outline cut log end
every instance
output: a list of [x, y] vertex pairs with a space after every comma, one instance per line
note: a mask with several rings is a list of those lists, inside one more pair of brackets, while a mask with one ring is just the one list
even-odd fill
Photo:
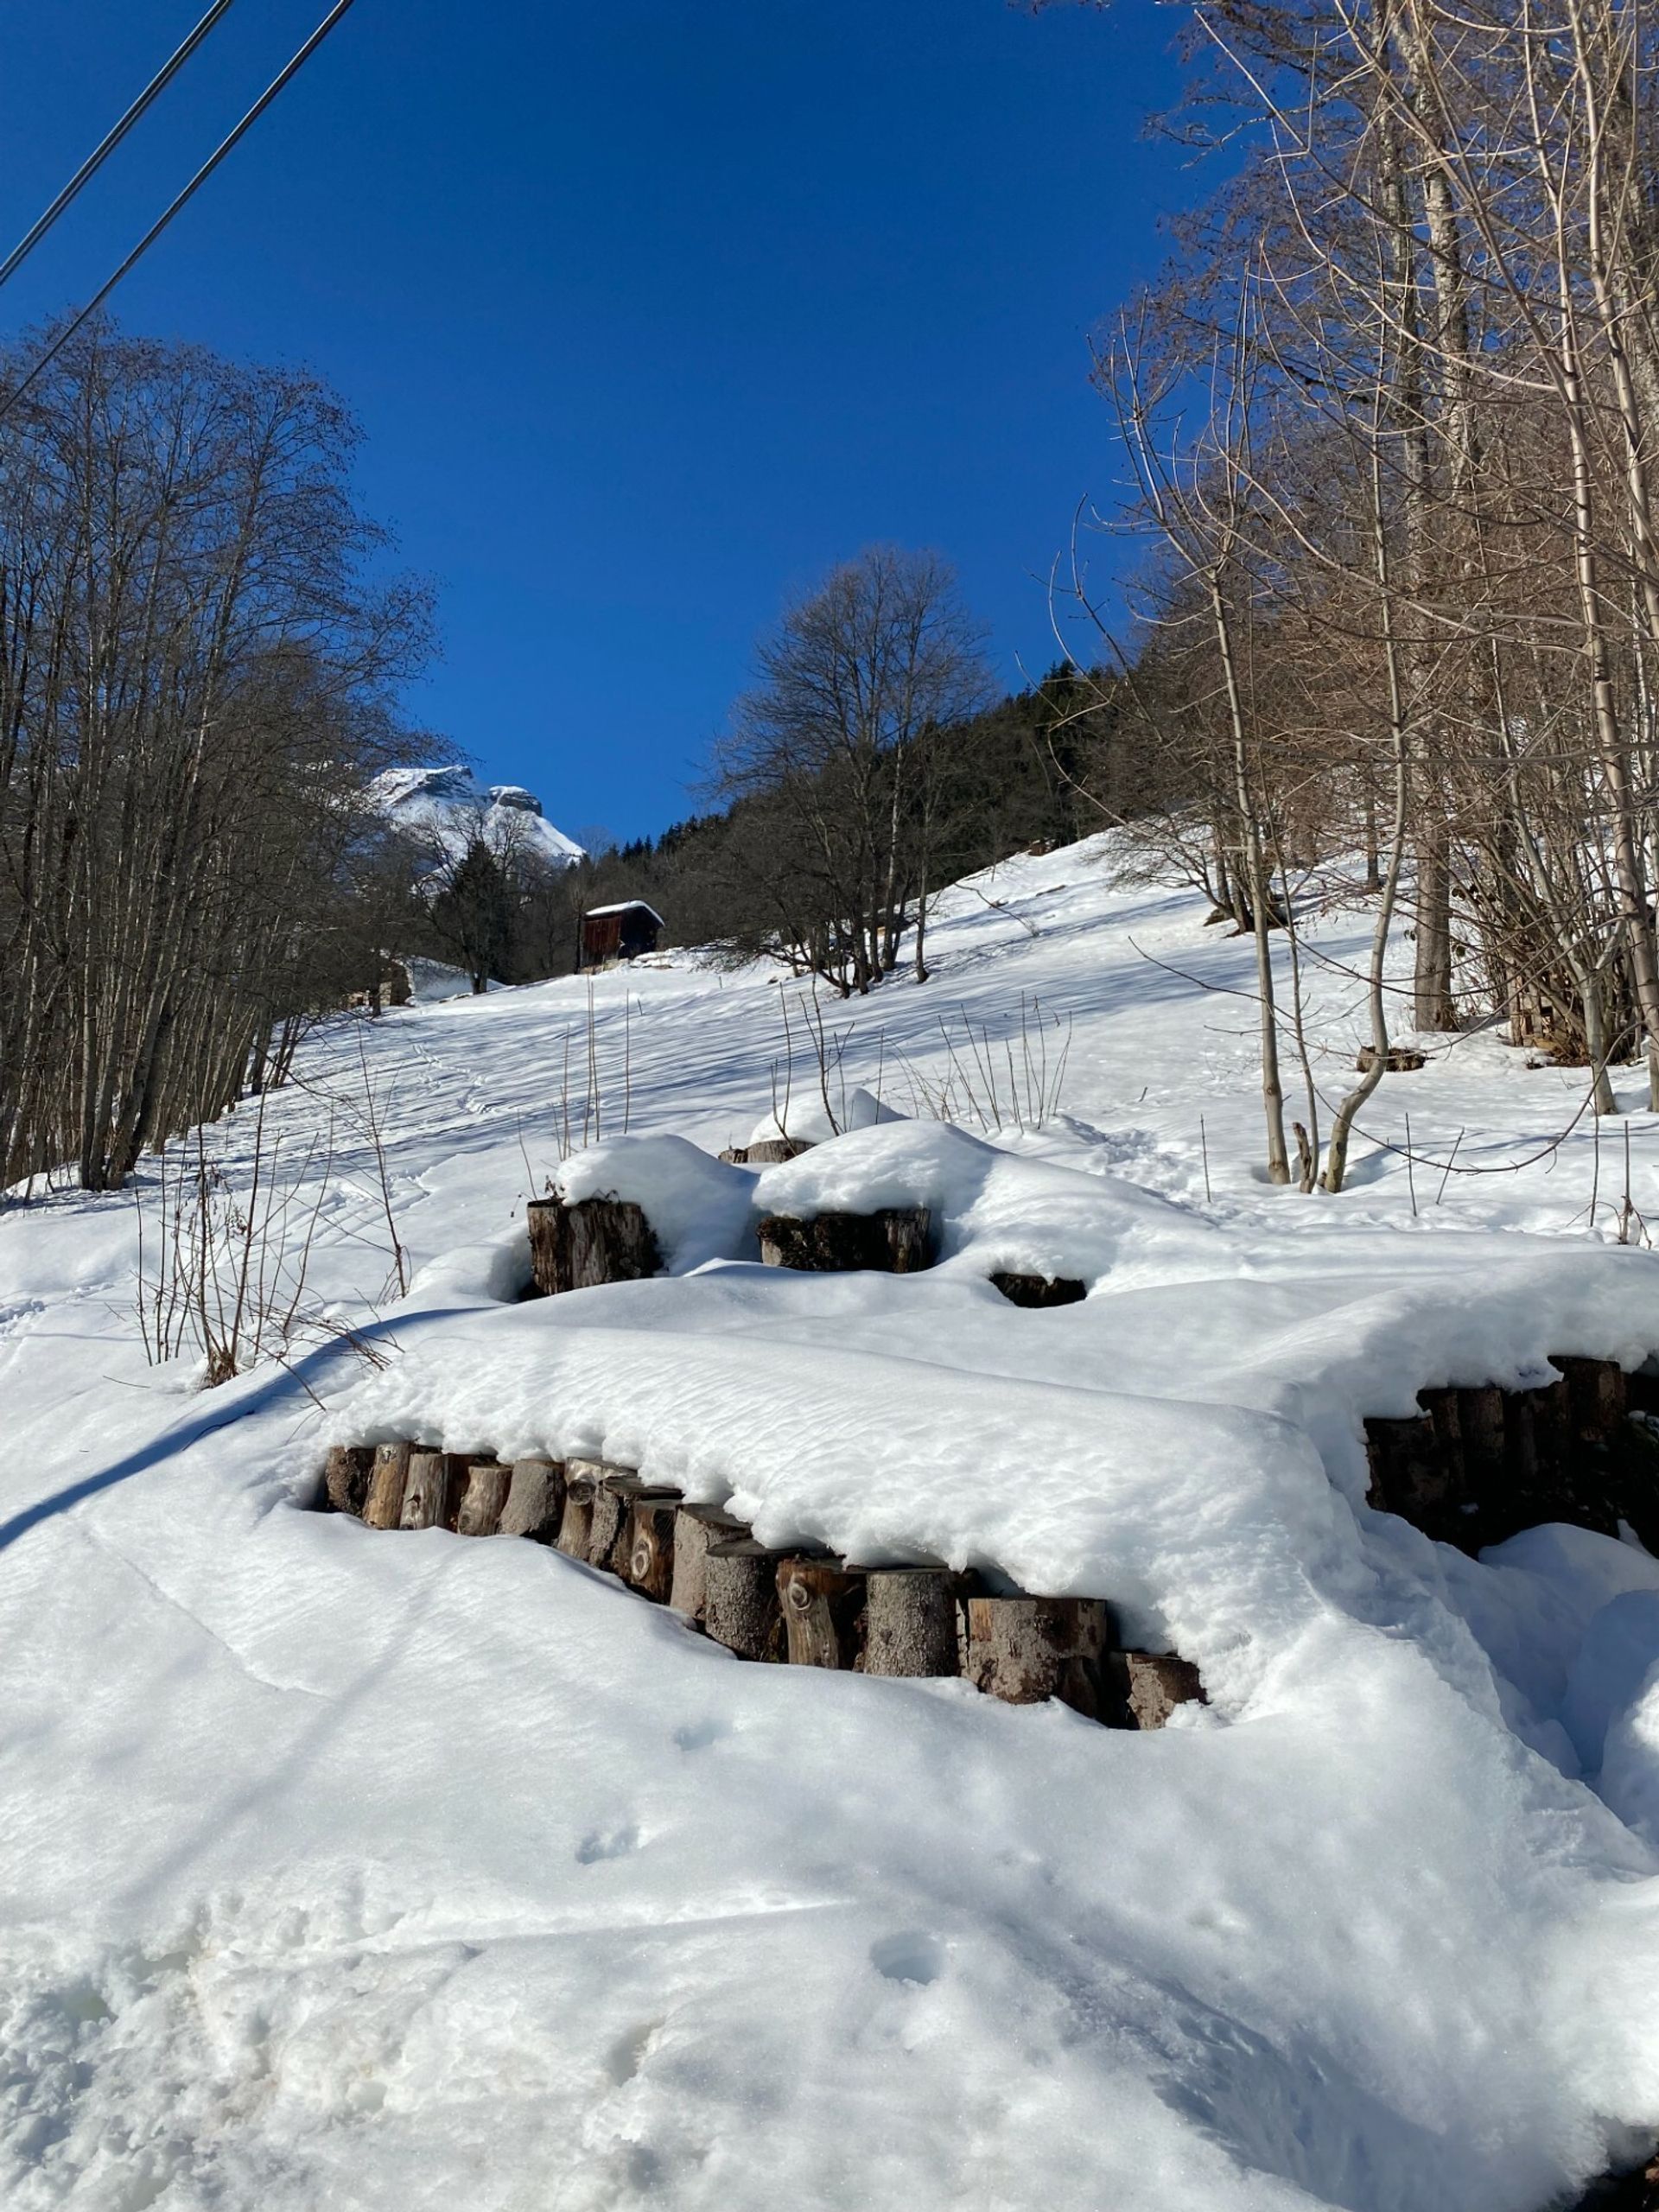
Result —
[[645, 1279], [660, 1273], [663, 1262], [656, 1238], [643, 1210], [634, 1202], [603, 1196], [569, 1205], [556, 1197], [531, 1201], [527, 1209], [533, 1283], [537, 1293], [550, 1295], [613, 1283]]
[[989, 1280], [1004, 1298], [1016, 1306], [1033, 1310], [1048, 1310], [1082, 1301], [1086, 1296], [1086, 1286], [1080, 1280], [995, 1271]]
[[1102, 1660], [1114, 1641], [1111, 1611], [1105, 1600], [1081, 1598], [974, 1597], [967, 1602], [967, 1672], [977, 1688], [1006, 1702], [1023, 1704], [1057, 1699], [1089, 1718], [1100, 1719], [1110, 1703], [1110, 1694], [1103, 1675]]

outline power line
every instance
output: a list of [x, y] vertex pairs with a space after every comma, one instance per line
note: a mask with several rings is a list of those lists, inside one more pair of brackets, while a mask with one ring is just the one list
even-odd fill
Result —
[[0, 285], [3, 285], [65, 212], [231, 6], [233, 0], [215, 0], [201, 18], [0, 266]]
[[0, 401], [0, 422], [3, 420], [53, 360], [164, 232], [315, 52], [351, 7], [354, 0], [336, 0], [335, 5], [100, 289], [65, 327], [17, 385]]

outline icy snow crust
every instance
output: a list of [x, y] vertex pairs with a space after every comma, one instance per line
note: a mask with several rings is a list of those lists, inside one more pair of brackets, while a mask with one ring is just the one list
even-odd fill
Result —
[[[597, 981], [611, 1117], [627, 1058], [632, 1135], [557, 1161], [566, 1038], [585, 1052], [587, 986], [556, 985], [388, 1015], [369, 1033], [414, 1287], [378, 1325], [378, 1368], [321, 1347], [203, 1395], [136, 1354], [131, 1202], [62, 1197], [0, 1219], [0, 1380], [11, 1446], [1, 1470], [0, 2202], [21, 2208], [507, 2212], [916, 2207], [1075, 2212], [1535, 2212], [1659, 2125], [1659, 1564], [1629, 1544], [1546, 1528], [1471, 1561], [1365, 1508], [1361, 1415], [1408, 1412], [1421, 1383], [1540, 1381], [1552, 1351], [1639, 1359], [1659, 1346], [1659, 1262], [1608, 1243], [1588, 1230], [1591, 1138], [1532, 1158], [1573, 1111], [1572, 1082], [1477, 1038], [1380, 1094], [1367, 1129], [1389, 1137], [1405, 1106], [1426, 1154], [1529, 1166], [1409, 1196], [1396, 1157], [1363, 1147], [1355, 1190], [1325, 1205], [1258, 1185], [1246, 1042], [1137, 950], [1243, 983], [1249, 950], [1205, 936], [1185, 893], [1115, 888], [1105, 842], [1010, 866], [954, 896], [934, 935], [936, 982], [832, 1012], [848, 1084], [912, 1109], [942, 1073], [941, 1007], [1014, 1023], [1023, 992], [1076, 1019], [1065, 1118], [1039, 1133], [873, 1118], [785, 1165], [751, 1173], [711, 1156], [753, 1124], [782, 1047], [776, 981], [681, 967]], [[1110, 1595], [1134, 1637], [1198, 1660], [1213, 1702], [1143, 1738], [934, 1685], [741, 1665], [607, 1580], [525, 1543], [382, 1534], [304, 1511], [329, 1440], [403, 1433], [463, 1450], [601, 1453], [734, 1508], [769, 1539], [818, 1538], [867, 1560], [931, 1554], [1045, 1589]], [[524, 1305], [524, 1201], [556, 1177], [567, 1194], [635, 1197], [658, 1226], [667, 1275]], [[808, 1277], [760, 1268], [753, 1239], [763, 1212], [929, 1205], [943, 1258], [915, 1278]], [[362, 1321], [385, 1270], [368, 1156], [344, 1147], [331, 1170], [315, 1265], [340, 1318]], [[356, 1036], [342, 1032], [272, 1113], [297, 1135], [349, 1082]], [[1013, 1309], [985, 1281], [995, 1268], [1083, 1277], [1089, 1300], [1048, 1313]], [[1351, 961], [1367, 918], [1336, 912], [1318, 941]], [[1649, 1199], [1654, 1123], [1635, 1122], [1633, 1192]], [[1332, 1086], [1350, 995], [1332, 987]]]

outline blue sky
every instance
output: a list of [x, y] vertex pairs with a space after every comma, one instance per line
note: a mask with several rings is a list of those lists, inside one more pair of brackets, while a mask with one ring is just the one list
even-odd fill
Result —
[[[499, 779], [530, 783], [563, 827], [648, 832], [683, 813], [760, 628], [832, 563], [878, 539], [937, 547], [956, 563], [1010, 686], [1052, 658], [1043, 579], [1082, 496], [1108, 497], [1116, 472], [1102, 405], [1088, 389], [1087, 330], [1163, 257], [1158, 217], [1195, 188], [1175, 149], [1141, 134], [1145, 114], [1173, 97], [1173, 14], [1145, 0], [1033, 14], [997, 0], [363, 0], [115, 301], [130, 327], [314, 366], [346, 397], [367, 432], [359, 475], [365, 505], [396, 528], [404, 560], [437, 580], [445, 658], [410, 704]], [[238, 0], [204, 50], [0, 300], [8, 332], [88, 295], [323, 11], [324, 0]], [[0, 86], [0, 231], [10, 245], [203, 8], [200, 0], [17, 0]]]

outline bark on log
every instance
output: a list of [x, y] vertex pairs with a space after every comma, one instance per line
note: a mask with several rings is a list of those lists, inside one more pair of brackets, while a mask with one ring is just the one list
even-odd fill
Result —
[[1055, 1697], [1089, 1718], [1100, 1719], [1110, 1697], [1103, 1678], [1102, 1659], [1115, 1640], [1109, 1605], [1101, 1599], [975, 1597], [967, 1601], [969, 1675], [977, 1688], [1011, 1703], [1033, 1703]]
[[810, 1147], [809, 1141], [785, 1138], [762, 1140], [745, 1147], [732, 1147], [721, 1152], [719, 1158], [726, 1163], [757, 1167], [784, 1163], [797, 1157]]
[[1111, 1695], [1105, 1716], [1113, 1726], [1141, 1730], [1162, 1728], [1179, 1704], [1207, 1701], [1197, 1667], [1174, 1655], [1162, 1655], [1137, 1650], [1117, 1650], [1106, 1654], [1103, 1674]]
[[785, 1631], [788, 1664], [851, 1671], [861, 1664], [864, 1639], [864, 1577], [834, 1560], [798, 1555], [784, 1559], [776, 1570], [777, 1590]]
[[322, 1502], [327, 1510], [361, 1517], [365, 1507], [373, 1471], [374, 1453], [371, 1448], [335, 1446], [329, 1451], [324, 1475]]
[[641, 1478], [632, 1470], [607, 1465], [596, 1484], [590, 1525], [588, 1557], [589, 1563], [601, 1570], [620, 1574], [626, 1570], [633, 1497], [646, 1487]]
[[784, 1638], [778, 1590], [778, 1569], [790, 1554], [766, 1546], [749, 1536], [727, 1538], [709, 1547], [704, 1561], [705, 1591], [704, 1624], [709, 1637], [747, 1660], [779, 1661], [784, 1656]]
[[1086, 1286], [1079, 1280], [995, 1271], [989, 1279], [1004, 1298], [1019, 1306], [1034, 1310], [1047, 1310], [1081, 1301], [1086, 1297]]
[[365, 1524], [374, 1529], [389, 1529], [399, 1528], [412, 1446], [405, 1440], [379, 1446], [375, 1452], [372, 1474], [363, 1516]]
[[562, 1464], [539, 1458], [522, 1459], [512, 1464], [509, 1489], [497, 1531], [499, 1535], [524, 1537], [548, 1545], [556, 1541], [564, 1503], [564, 1471]]
[[597, 1484], [591, 1477], [575, 1472], [574, 1463], [568, 1463], [563, 1506], [556, 1548], [566, 1555], [585, 1560], [588, 1557]]
[[1456, 1393], [1465, 1467], [1474, 1497], [1478, 1502], [1485, 1486], [1505, 1475], [1508, 1461], [1504, 1393], [1495, 1386], [1462, 1389]]
[[866, 1630], [864, 1671], [869, 1675], [893, 1677], [953, 1677], [960, 1672], [958, 1627], [958, 1577], [943, 1567], [866, 1570]]
[[626, 1578], [631, 1586], [656, 1603], [670, 1603], [674, 1580], [676, 1554], [675, 1533], [682, 1501], [678, 1492], [665, 1490], [644, 1492], [633, 1499]]
[[747, 1525], [719, 1508], [703, 1503], [681, 1506], [675, 1522], [672, 1578], [668, 1602], [672, 1609], [699, 1623], [704, 1622], [706, 1609], [706, 1559], [712, 1544], [748, 1534]]
[[1615, 1362], [1586, 1357], [1551, 1355], [1552, 1363], [1560, 1370], [1567, 1387], [1568, 1417], [1571, 1431], [1580, 1443], [1598, 1445], [1611, 1442], [1624, 1422], [1628, 1409], [1627, 1382], [1624, 1371]]
[[531, 1201], [527, 1209], [534, 1287], [543, 1294], [554, 1294], [610, 1283], [643, 1279], [658, 1274], [663, 1265], [656, 1238], [643, 1211], [634, 1202], [612, 1198], [594, 1198], [569, 1205], [557, 1197]]
[[447, 1454], [429, 1449], [412, 1450], [398, 1527], [406, 1530], [421, 1530], [442, 1524], [450, 1483]]
[[509, 1491], [512, 1469], [492, 1459], [469, 1461], [455, 1524], [460, 1535], [486, 1536], [496, 1532]]
[[760, 1253], [764, 1264], [812, 1272], [878, 1271], [901, 1274], [920, 1271], [932, 1265], [931, 1220], [928, 1208], [887, 1209], [873, 1214], [824, 1213], [806, 1220], [785, 1216], [767, 1216], [758, 1226]]

